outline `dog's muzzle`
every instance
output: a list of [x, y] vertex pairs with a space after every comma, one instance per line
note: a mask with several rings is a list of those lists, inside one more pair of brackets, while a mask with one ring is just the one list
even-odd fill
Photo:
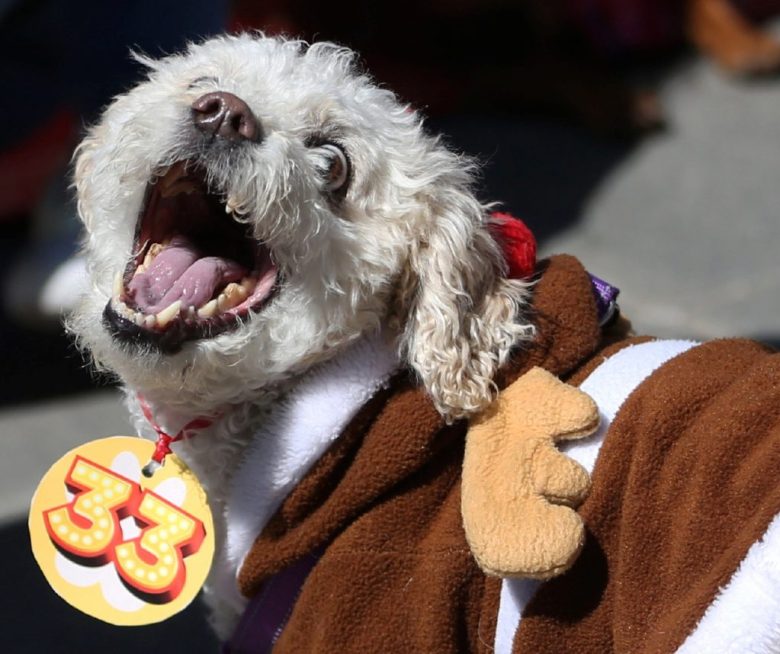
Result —
[[[212, 337], [235, 327], [269, 302], [278, 286], [278, 272], [269, 249], [250, 235], [246, 223], [235, 220], [233, 203], [222, 193], [209, 188], [204, 168], [189, 160], [182, 160], [155, 175], [148, 184], [142, 209], [138, 219], [132, 259], [114, 281], [113, 294], [104, 311], [104, 325], [117, 340], [153, 347], [168, 353], [177, 352], [185, 341]], [[214, 92], [201, 96], [192, 105], [192, 123], [209, 140], [232, 143], [259, 143], [263, 137], [261, 125], [243, 99], [226, 92]]]

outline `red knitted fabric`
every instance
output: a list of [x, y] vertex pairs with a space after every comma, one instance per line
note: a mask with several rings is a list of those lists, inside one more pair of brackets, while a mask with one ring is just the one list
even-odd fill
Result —
[[508, 267], [508, 277], [515, 279], [522, 279], [531, 277], [535, 269], [537, 244], [533, 234], [523, 221], [507, 213], [496, 212], [492, 214], [493, 220], [490, 225], [490, 230], [492, 234], [502, 247]]

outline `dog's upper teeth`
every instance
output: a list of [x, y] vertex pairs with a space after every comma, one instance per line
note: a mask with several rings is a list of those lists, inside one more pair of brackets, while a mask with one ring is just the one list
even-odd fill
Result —
[[157, 243], [152, 243], [145, 257], [143, 264], [144, 266], [148, 267], [151, 262], [164, 248], [163, 244]]
[[175, 318], [177, 317], [181, 309], [182, 304], [181, 300], [177, 300], [163, 310], [156, 314], [156, 322], [159, 327], [164, 327]]
[[169, 185], [167, 186], [162, 186], [160, 189], [160, 194], [165, 198], [171, 198], [175, 195], [179, 195], [174, 191], [177, 190]]
[[192, 181], [186, 179], [181, 181], [177, 180], [173, 182], [165, 184], [161, 187], [161, 195], [165, 198], [170, 198], [183, 193], [188, 195], [192, 193], [196, 190], [195, 186]]
[[245, 211], [242, 207], [240, 201], [234, 198], [227, 197], [225, 201], [225, 212], [228, 214], [235, 214], [237, 218], [245, 215]]
[[169, 197], [172, 195], [170, 190], [174, 187], [178, 180], [178, 176], [166, 176], [161, 179], [159, 183], [160, 193], [165, 197]]
[[147, 252], [142, 263], [138, 265], [133, 275], [134, 276], [147, 271], [152, 262], [161, 251], [165, 248], [165, 244], [161, 243], [152, 243]]

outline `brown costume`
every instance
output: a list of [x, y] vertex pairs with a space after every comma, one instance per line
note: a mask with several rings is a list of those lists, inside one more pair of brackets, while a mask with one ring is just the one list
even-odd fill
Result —
[[[526, 609], [513, 649], [519, 653], [673, 652], [681, 644], [745, 554], [780, 510], [780, 486], [775, 477], [780, 463], [780, 360], [765, 348], [746, 341], [720, 341], [695, 348], [663, 366], [632, 393], [612, 423], [592, 477], [592, 490], [579, 511], [588, 532], [583, 552], [568, 573], [544, 584]], [[466, 541], [461, 513], [461, 473], [467, 425], [463, 422], [446, 426], [427, 397], [407, 374], [398, 374], [388, 388], [369, 401], [288, 498], [255, 542], [238, 576], [242, 593], [252, 597], [272, 575], [314, 550], [325, 550], [308, 577], [273, 652], [493, 652], [501, 580], [482, 573]], [[503, 388], [536, 365], [576, 385], [610, 353], [638, 341], [624, 340], [612, 345], [601, 331], [588, 275], [574, 258], [561, 256], [544, 263], [532, 304], [539, 335], [533, 344], [516, 353], [498, 381]]]

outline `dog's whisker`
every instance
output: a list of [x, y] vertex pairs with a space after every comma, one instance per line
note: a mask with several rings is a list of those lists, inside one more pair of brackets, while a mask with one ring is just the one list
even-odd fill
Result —
[[146, 249], [149, 244], [149, 240], [147, 239], [144, 241], [138, 246], [136, 248], [132, 253], [131, 255], [133, 258], [137, 258]]
[[113, 297], [119, 300], [123, 292], [123, 276], [121, 270], [116, 273], [114, 278], [113, 291]]

